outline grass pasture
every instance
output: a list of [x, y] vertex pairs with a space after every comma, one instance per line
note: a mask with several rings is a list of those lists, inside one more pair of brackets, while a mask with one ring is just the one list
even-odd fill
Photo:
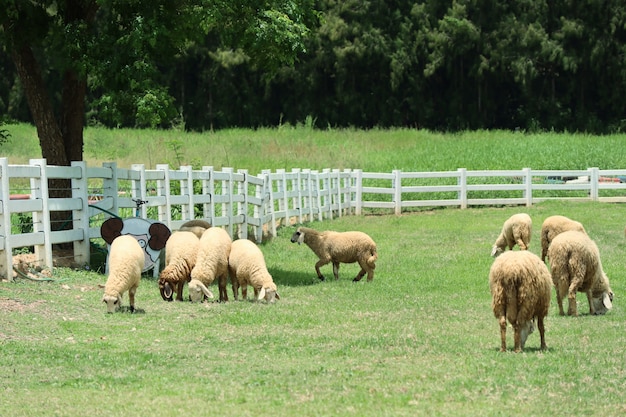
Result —
[[[249, 302], [207, 303], [201, 305], [162, 302], [155, 279], [145, 276], [137, 294], [137, 315], [123, 311], [107, 316], [101, 300], [105, 275], [66, 269], [56, 271], [57, 282], [39, 283], [22, 280], [0, 286], [0, 414], [8, 416], [224, 415], [249, 416], [438, 416], [587, 415], [616, 416], [625, 414], [626, 366], [626, 323], [624, 265], [624, 208], [618, 204], [551, 202], [528, 208], [443, 209], [397, 216], [344, 217], [331, 221], [312, 223], [312, 228], [367, 231], [378, 243], [380, 256], [373, 283], [351, 283], [358, 267], [342, 264], [339, 281], [318, 282], [313, 266], [316, 260], [309, 248], [288, 242], [294, 227], [281, 228], [278, 237], [260, 245], [283, 298], [274, 305]], [[581, 221], [598, 244], [615, 295], [614, 308], [605, 316], [589, 317], [586, 296], [578, 295], [580, 317], [559, 317], [554, 294], [546, 325], [547, 352], [539, 351], [539, 334], [530, 335], [523, 354], [499, 353], [499, 327], [491, 312], [487, 276], [491, 264], [490, 249], [505, 218], [524, 209], [534, 220], [532, 252], [540, 254], [539, 231], [544, 217], [559, 213]], [[332, 268], [326, 265], [322, 272], [332, 278]], [[512, 328], [508, 331], [509, 347], [513, 347]]]

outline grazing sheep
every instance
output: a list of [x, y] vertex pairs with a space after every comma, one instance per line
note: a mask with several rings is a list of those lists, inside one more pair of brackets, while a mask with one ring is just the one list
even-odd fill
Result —
[[544, 221], [541, 228], [541, 243], [542, 251], [541, 258], [544, 262], [547, 255], [550, 244], [555, 237], [562, 232], [573, 230], [581, 232], [586, 234], [586, 231], [581, 223], [560, 215], [555, 215], [547, 218]]
[[268, 302], [271, 303], [280, 298], [275, 284], [270, 274], [267, 269], [263, 254], [256, 244], [246, 239], [240, 239], [234, 241], [231, 246], [228, 268], [232, 283], [235, 300], [238, 298], [238, 289], [241, 285], [243, 299], [247, 299], [247, 286], [250, 285], [254, 288], [255, 299], [261, 300], [264, 299]]
[[552, 284], [547, 266], [541, 261], [539, 257], [529, 251], [509, 251], [496, 258], [490, 269], [489, 280], [492, 297], [492, 309], [495, 317], [499, 320], [501, 339], [501, 352], [506, 351], [506, 336], [507, 318], [514, 330], [514, 347], [516, 353], [523, 350], [528, 335], [534, 331], [534, 320], [536, 319], [541, 341], [541, 349], [546, 350], [544, 320], [548, 313], [550, 302]]
[[173, 292], [176, 292], [176, 301], [182, 301], [184, 284], [190, 280], [190, 275], [196, 263], [197, 252], [200, 239], [193, 232], [187, 231], [178, 231], [171, 236], [168, 240], [165, 247], [165, 262], [166, 266], [160, 274], [158, 283], [160, 292], [164, 301], [173, 301]]
[[528, 250], [530, 243], [532, 231], [532, 221], [529, 215], [525, 213], [519, 213], [512, 216], [504, 222], [502, 229], [492, 248], [491, 256], [496, 257], [505, 251], [507, 247], [512, 250], [516, 243], [521, 250]]
[[142, 271], [144, 267], [145, 259], [145, 252], [134, 237], [130, 235], [122, 235], [115, 238], [111, 243], [108, 264], [109, 262], [109, 275], [105, 285], [104, 294], [102, 301], [107, 304], [107, 313], [113, 313], [120, 307], [123, 293], [129, 291], [130, 312], [135, 312], [135, 294], [140, 281]]
[[604, 314], [612, 307], [613, 293], [609, 285], [609, 281], [603, 270], [597, 245], [584, 233], [577, 231], [568, 231], [560, 234], [553, 239], [548, 250], [548, 256], [550, 260], [552, 279], [556, 289], [560, 315], [564, 315], [562, 300], [567, 295], [569, 304], [568, 315], [577, 316], [576, 292], [586, 292], [591, 316]]
[[322, 232], [306, 227], [299, 227], [291, 238], [291, 242], [300, 244], [304, 243], [318, 256], [319, 260], [315, 265], [315, 269], [318, 277], [322, 282], [325, 278], [320, 271], [320, 267], [332, 261], [333, 267], [333, 273], [336, 280], [338, 279], [338, 275], [340, 263], [352, 263], [356, 262], [360, 265], [361, 269], [353, 281], [358, 282], [367, 272], [367, 282], [372, 281], [374, 277], [375, 263], [378, 257], [376, 245], [372, 238], [363, 232], [355, 231], [344, 232], [326, 231]]
[[189, 293], [191, 302], [198, 302], [203, 300], [205, 295], [210, 298], [214, 297], [208, 295], [210, 292], [206, 287], [218, 278], [219, 294], [220, 301], [228, 301], [228, 297], [226, 289], [228, 277], [228, 264], [232, 241], [228, 232], [221, 228], [217, 227], [212, 227], [205, 230], [200, 239], [195, 267], [191, 270], [191, 281], [189, 285]]
[[191, 220], [185, 223], [180, 227], [179, 231], [188, 231], [192, 232], [200, 239], [205, 230], [209, 229], [212, 225], [204, 220], [196, 219], [195, 220]]

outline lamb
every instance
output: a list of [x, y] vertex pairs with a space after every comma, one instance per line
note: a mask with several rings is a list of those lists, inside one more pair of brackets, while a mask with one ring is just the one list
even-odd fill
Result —
[[209, 229], [211, 226], [211, 224], [203, 220], [198, 219], [194, 219], [186, 222], [180, 227], [179, 231], [188, 231], [192, 232], [200, 239], [205, 230]]
[[173, 301], [173, 292], [176, 292], [176, 301], [182, 301], [184, 284], [190, 280], [190, 275], [196, 263], [197, 252], [200, 240], [193, 232], [187, 231], [180, 231], [173, 233], [168, 240], [165, 247], [166, 255], [165, 260], [166, 266], [160, 274], [158, 283], [160, 292], [164, 301]]
[[566, 231], [573, 230], [581, 232], [586, 234], [586, 231], [581, 223], [560, 215], [556, 215], [546, 218], [544, 221], [541, 228], [541, 243], [542, 251], [541, 258], [544, 262], [547, 255], [550, 244], [555, 237], [559, 234]]
[[562, 300], [567, 295], [569, 305], [567, 315], [577, 316], [576, 291], [586, 293], [589, 305], [590, 315], [602, 315], [612, 308], [613, 293], [609, 285], [609, 280], [603, 270], [597, 245], [586, 234], [579, 231], [566, 231], [555, 237], [548, 250], [548, 256], [550, 260], [552, 279], [556, 289], [560, 315], [564, 315]]
[[501, 339], [501, 351], [506, 352], [506, 336], [507, 318], [514, 330], [514, 346], [515, 352], [522, 352], [528, 335], [534, 331], [534, 321], [536, 320], [540, 335], [542, 351], [546, 349], [544, 319], [548, 313], [550, 302], [552, 284], [547, 266], [542, 262], [538, 256], [529, 251], [509, 251], [496, 258], [489, 271], [489, 280], [492, 297], [492, 309], [495, 317], [499, 320]]
[[217, 227], [207, 228], [200, 239], [195, 267], [191, 270], [191, 280], [189, 284], [189, 294], [191, 302], [198, 302], [203, 300], [205, 296], [212, 298], [214, 297], [207, 287], [217, 278], [220, 293], [219, 297], [220, 301], [228, 301], [228, 297], [226, 289], [228, 274], [228, 262], [231, 248], [232, 240], [228, 232], [221, 228]]
[[102, 301], [107, 304], [107, 313], [113, 313], [120, 307], [123, 293], [129, 291], [130, 312], [135, 312], [135, 294], [140, 282], [141, 274], [145, 264], [145, 252], [134, 237], [130, 235], [120, 235], [112, 241], [110, 248], [109, 259], [109, 275], [105, 285], [104, 294]]
[[300, 244], [304, 243], [316, 254], [319, 259], [315, 266], [315, 268], [318, 278], [324, 282], [325, 278], [320, 271], [320, 267], [332, 261], [333, 267], [333, 274], [337, 281], [340, 263], [353, 263], [358, 262], [361, 268], [359, 272], [353, 280], [355, 282], [360, 281], [367, 272], [367, 281], [371, 282], [374, 277], [375, 263], [378, 257], [376, 245], [372, 238], [363, 232], [355, 231], [342, 232], [328, 231], [321, 232], [307, 227], [298, 227], [291, 238], [291, 242]]
[[512, 250], [516, 243], [521, 250], [528, 250], [530, 243], [532, 231], [532, 221], [529, 215], [525, 213], [519, 213], [512, 216], [504, 222], [502, 229], [492, 248], [491, 256], [496, 257], [505, 251], [507, 247]]
[[276, 299], [280, 299], [277, 289], [272, 277], [267, 269], [263, 254], [256, 244], [246, 239], [239, 239], [232, 242], [229, 258], [229, 264], [228, 268], [232, 283], [235, 300], [238, 298], [238, 289], [240, 285], [242, 289], [242, 298], [247, 300], [247, 286], [250, 285], [254, 288], [255, 299], [260, 300], [264, 299], [269, 303], [273, 303]]

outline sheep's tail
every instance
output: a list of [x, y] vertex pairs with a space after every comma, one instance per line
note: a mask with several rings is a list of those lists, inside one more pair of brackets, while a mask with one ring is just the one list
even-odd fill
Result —
[[378, 255], [376, 250], [374, 249], [372, 249], [370, 253], [370, 257], [366, 261], [368, 265], [371, 269], [375, 269], [376, 266], [375, 263], [378, 258]]

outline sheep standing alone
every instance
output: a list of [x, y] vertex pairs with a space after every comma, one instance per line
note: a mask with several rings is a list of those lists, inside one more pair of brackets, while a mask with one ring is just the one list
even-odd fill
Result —
[[512, 216], [504, 222], [502, 229], [492, 248], [491, 256], [496, 257], [505, 251], [507, 247], [512, 250], [516, 243], [521, 250], [528, 250], [530, 243], [532, 231], [532, 221], [529, 215], [525, 213], [519, 213]]
[[241, 285], [243, 299], [247, 299], [247, 286], [250, 285], [254, 288], [255, 299], [259, 300], [264, 299], [270, 303], [280, 298], [275, 284], [270, 274], [267, 269], [263, 254], [256, 244], [246, 239], [240, 239], [234, 241], [231, 246], [231, 250], [229, 258], [229, 273], [231, 278], [235, 301], [238, 297], [238, 289]]
[[376, 245], [372, 238], [363, 232], [355, 231], [344, 232], [326, 231], [322, 232], [306, 227], [298, 227], [296, 231], [291, 238], [291, 242], [300, 244], [304, 243], [318, 256], [319, 260], [315, 265], [315, 269], [318, 277], [322, 282], [325, 278], [320, 271], [320, 267], [332, 261], [333, 267], [333, 274], [337, 281], [340, 263], [352, 263], [356, 262], [360, 265], [361, 269], [353, 281], [360, 281], [367, 272], [367, 282], [372, 281], [374, 277], [375, 263], [378, 257]]
[[219, 297], [220, 301], [228, 301], [228, 297], [226, 289], [228, 274], [228, 264], [232, 241], [228, 232], [221, 228], [217, 227], [207, 228], [202, 235], [199, 242], [197, 257], [195, 266], [191, 272], [191, 280], [189, 284], [189, 294], [191, 302], [198, 302], [203, 300], [205, 296], [212, 298], [213, 294], [207, 288], [217, 277], [220, 296]]
[[548, 256], [550, 260], [552, 279], [556, 289], [560, 315], [564, 315], [562, 300], [567, 295], [569, 304], [568, 315], [577, 316], [576, 296], [576, 292], [586, 292], [591, 315], [598, 314], [604, 314], [612, 307], [613, 293], [610, 288], [608, 279], [603, 270], [597, 245], [584, 233], [577, 231], [568, 231], [560, 234], [553, 239], [548, 250]]
[[547, 218], [544, 221], [541, 228], [541, 241], [542, 253], [541, 258], [544, 262], [547, 255], [550, 244], [556, 236], [563, 232], [572, 230], [581, 232], [586, 234], [586, 231], [581, 223], [560, 215], [555, 215]]
[[135, 238], [130, 235], [120, 235], [113, 240], [110, 246], [110, 250], [108, 262], [109, 266], [109, 275], [105, 285], [104, 294], [102, 301], [107, 304], [107, 313], [113, 313], [120, 307], [123, 293], [129, 291], [130, 312], [135, 312], [135, 294], [140, 282], [141, 274], [145, 264], [145, 253]]
[[193, 232], [187, 231], [178, 231], [171, 236], [168, 240], [165, 247], [165, 261], [166, 265], [159, 277], [158, 285], [163, 300], [168, 301], [172, 301], [174, 291], [176, 294], [176, 301], [182, 301], [184, 284], [190, 280], [190, 274], [196, 263], [197, 252], [199, 243], [199, 239]]
[[507, 318], [514, 330], [514, 347], [516, 353], [523, 350], [527, 337], [534, 329], [533, 322], [536, 318], [541, 340], [541, 349], [546, 350], [544, 321], [549, 309], [552, 284], [547, 266], [534, 254], [528, 251], [511, 251], [503, 254], [496, 259], [490, 268], [489, 280], [492, 297], [492, 308], [494, 315], [499, 321], [501, 337], [501, 351], [506, 351], [506, 336]]

